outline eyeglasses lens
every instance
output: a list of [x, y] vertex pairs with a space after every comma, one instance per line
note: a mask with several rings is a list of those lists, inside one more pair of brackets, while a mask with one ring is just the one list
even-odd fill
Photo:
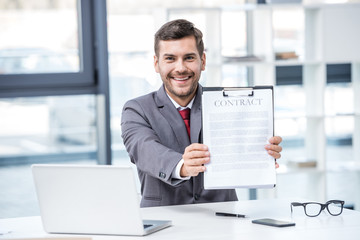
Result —
[[334, 215], [338, 215], [341, 214], [342, 210], [342, 206], [341, 202], [331, 202], [330, 204], [329, 202], [328, 209], [330, 213], [330, 214]]
[[306, 209], [305, 210], [307, 215], [310, 216], [316, 216], [320, 213], [321, 209], [321, 205], [316, 203], [310, 203], [306, 205]]

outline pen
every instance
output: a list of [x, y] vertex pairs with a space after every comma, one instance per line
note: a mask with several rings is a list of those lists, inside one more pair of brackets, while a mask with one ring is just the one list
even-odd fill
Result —
[[215, 215], [217, 216], [221, 216], [232, 217], [245, 218], [246, 216], [247, 215], [239, 214], [228, 213], [220, 212], [216, 212]]

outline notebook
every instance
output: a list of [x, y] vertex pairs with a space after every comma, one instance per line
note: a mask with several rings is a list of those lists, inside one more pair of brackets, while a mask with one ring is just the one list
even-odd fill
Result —
[[139, 197], [136, 186], [134, 171], [131, 166], [79, 165], [66, 165], [36, 164], [31, 166], [39, 204], [43, 227], [46, 232], [51, 233], [88, 234], [125, 235], [146, 235], [162, 229], [172, 225], [170, 220], [142, 220], [139, 202]]

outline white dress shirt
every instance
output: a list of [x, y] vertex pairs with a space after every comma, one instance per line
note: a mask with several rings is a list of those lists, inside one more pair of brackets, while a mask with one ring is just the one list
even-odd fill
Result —
[[[185, 160], [181, 159], [172, 173], [172, 178], [183, 180], [187, 180], [190, 179], [190, 175], [189, 177], [181, 177], [180, 172], [182, 165], [183, 167], [184, 161]], [[169, 98], [177, 109], [178, 111], [183, 110], [187, 108], [191, 109], [195, 98], [195, 95], [194, 97], [185, 108], [181, 106], [167, 94]]]

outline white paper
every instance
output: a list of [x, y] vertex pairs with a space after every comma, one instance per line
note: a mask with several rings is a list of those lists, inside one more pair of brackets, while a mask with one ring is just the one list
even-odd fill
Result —
[[[204, 189], [252, 188], [267, 188], [274, 187], [276, 183], [276, 176], [274, 159], [267, 152], [264, 147], [268, 143], [268, 139], [273, 136], [273, 97], [272, 88], [264, 89], [225, 91], [229, 96], [224, 96], [222, 91], [203, 91], [202, 100], [203, 128], [203, 143], [209, 147], [210, 155], [210, 163], [206, 165], [207, 169], [204, 174]], [[247, 96], [253, 92], [253, 96]]]

